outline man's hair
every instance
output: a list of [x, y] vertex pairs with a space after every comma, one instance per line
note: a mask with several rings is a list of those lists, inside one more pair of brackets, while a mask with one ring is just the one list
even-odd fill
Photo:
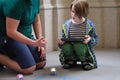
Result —
[[81, 19], [83, 17], [87, 17], [89, 13], [89, 5], [87, 1], [88, 0], [75, 0], [71, 3], [70, 8], [70, 10], [72, 10], [72, 6], [74, 6], [74, 8], [76, 16], [77, 16]]

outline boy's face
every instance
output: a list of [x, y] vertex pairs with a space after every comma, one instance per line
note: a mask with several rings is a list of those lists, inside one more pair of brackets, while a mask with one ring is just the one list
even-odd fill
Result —
[[78, 16], [75, 14], [74, 6], [73, 4], [71, 11], [71, 18], [76, 22], [78, 22], [80, 20]]

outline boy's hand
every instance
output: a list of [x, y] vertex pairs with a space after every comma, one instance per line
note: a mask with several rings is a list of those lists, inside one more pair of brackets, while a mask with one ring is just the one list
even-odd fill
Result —
[[86, 35], [84, 41], [83, 42], [84, 44], [88, 44], [88, 43], [91, 39], [92, 38], [88, 35]]
[[58, 38], [58, 44], [62, 45], [66, 42], [64, 41], [62, 41], [61, 38]]

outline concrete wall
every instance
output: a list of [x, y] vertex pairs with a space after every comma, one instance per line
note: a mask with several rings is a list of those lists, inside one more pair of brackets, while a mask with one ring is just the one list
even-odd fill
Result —
[[[88, 0], [90, 7], [90, 11], [89, 18], [94, 22], [96, 29], [97, 32], [99, 37], [99, 43], [94, 47], [97, 48], [120, 48], [120, 15], [120, 0]], [[42, 22], [43, 30], [43, 35], [47, 38], [48, 42], [46, 48], [48, 52], [55, 50], [58, 50], [57, 44], [57, 40], [61, 35], [61, 27], [65, 20], [66, 21], [69, 17], [70, 19], [70, 13], [69, 9], [70, 3], [74, 0], [41, 0], [41, 14], [40, 12]]]
[[88, 0], [90, 5], [90, 14], [89, 16], [92, 21], [94, 21], [98, 35], [99, 35], [99, 44], [96, 46], [99, 48], [119, 48], [120, 46], [120, 27], [119, 29], [120, 25], [120, 13], [119, 15], [120, 11], [120, 0]]

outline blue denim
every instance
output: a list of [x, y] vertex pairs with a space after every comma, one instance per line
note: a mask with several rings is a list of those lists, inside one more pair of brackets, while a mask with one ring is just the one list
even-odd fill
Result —
[[6, 41], [7, 42], [3, 44], [5, 45], [1, 48], [0, 46], [0, 53], [2, 53], [6, 55], [17, 62], [21, 67], [21, 68], [26, 69], [24, 68], [28, 68], [36, 64], [37, 63], [42, 62], [40, 61], [44, 61], [44, 60], [40, 58], [41, 53], [39, 52], [38, 51], [37, 47], [24, 44], [16, 41], [10, 38], [7, 38]]

